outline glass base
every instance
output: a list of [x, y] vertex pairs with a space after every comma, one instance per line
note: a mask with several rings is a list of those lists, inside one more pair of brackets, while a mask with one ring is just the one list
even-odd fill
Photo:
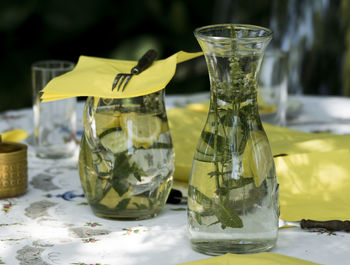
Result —
[[49, 147], [36, 147], [35, 149], [35, 153], [36, 157], [44, 159], [61, 159], [73, 157], [76, 151], [76, 145], [70, 145], [66, 148], [55, 148]]
[[192, 248], [196, 251], [204, 254], [216, 256], [217, 255], [223, 255], [227, 253], [240, 254], [244, 254], [262, 252], [272, 249], [276, 244], [276, 239], [270, 240], [265, 240], [261, 241], [257, 240], [245, 240], [247, 241], [239, 240], [205, 240], [191, 240]]
[[59, 159], [70, 158], [74, 156], [74, 152], [70, 153], [66, 153], [50, 154], [36, 153], [36, 157], [43, 159]]

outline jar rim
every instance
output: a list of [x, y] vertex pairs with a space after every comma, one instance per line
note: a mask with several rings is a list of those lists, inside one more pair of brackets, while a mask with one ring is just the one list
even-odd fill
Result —
[[[267, 40], [271, 39], [273, 34], [272, 30], [268, 29], [269, 28], [254, 25], [246, 24], [212, 24], [214, 25], [209, 25], [197, 28], [194, 31], [194, 35], [198, 38], [202, 40], [212, 40], [220, 42], [232, 42], [232, 40], [242, 41], [249, 42], [254, 42], [263, 40]], [[251, 32], [255, 34], [251, 36], [247, 35], [245, 36], [241, 34], [233, 36], [224, 36], [224, 34], [221, 37], [219, 33], [223, 33], [227, 30], [232, 31], [233, 28], [236, 31], [245, 31], [246, 33]]]
[[41, 71], [45, 72], [60, 71], [68, 71], [73, 70], [74, 66], [75, 68], [75, 63], [70, 61], [64, 60], [41, 60], [43, 61], [38, 61], [33, 63], [31, 67], [33, 71]]
[[[0, 161], [5, 161], [9, 159], [18, 159], [24, 157], [26, 158], [27, 154], [27, 145], [21, 143], [11, 142], [3, 142], [0, 146]], [[14, 149], [11, 150], [11, 149], [8, 151], [3, 151], [1, 147], [2, 145], [6, 145]]]

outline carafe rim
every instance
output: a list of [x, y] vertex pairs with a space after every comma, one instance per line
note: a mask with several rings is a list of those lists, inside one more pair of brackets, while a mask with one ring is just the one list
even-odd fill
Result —
[[[209, 25], [201, 27], [195, 29], [194, 32], [195, 37], [200, 39], [204, 41], [209, 41], [209, 40], [217, 42], [228, 43], [232, 42], [234, 40], [244, 42], [249, 42], [266, 41], [271, 39], [273, 34], [272, 30], [265, 27], [247, 24], [235, 24], [230, 23], [226, 24], [219, 24]], [[220, 30], [223, 34], [225, 29], [230, 30], [234, 29], [240, 31], [250, 31], [257, 35], [249, 36], [242, 36], [241, 34], [234, 36], [221, 36], [218, 34], [214, 34], [215, 30]]]

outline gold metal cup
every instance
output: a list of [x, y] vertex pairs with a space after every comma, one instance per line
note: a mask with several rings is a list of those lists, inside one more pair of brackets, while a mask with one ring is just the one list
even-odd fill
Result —
[[27, 146], [23, 144], [11, 142], [1, 142], [1, 134], [0, 136], [0, 198], [12, 197], [17, 196], [22, 194], [26, 191], [27, 187], [28, 178], [27, 173]]

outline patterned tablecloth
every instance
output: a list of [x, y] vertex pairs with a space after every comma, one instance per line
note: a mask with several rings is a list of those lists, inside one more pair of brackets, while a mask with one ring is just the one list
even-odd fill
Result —
[[[93, 214], [84, 197], [79, 178], [77, 166], [78, 148], [74, 158], [59, 160], [47, 160], [36, 158], [28, 137], [27, 142], [28, 148], [28, 164], [29, 184], [27, 192], [23, 196], [0, 200], [0, 264], [41, 264], [107, 264], [130, 265], [134, 264], [153, 265], [174, 264], [201, 259], [209, 257], [192, 250], [186, 234], [186, 205], [167, 205], [160, 215], [152, 219], [141, 221], [115, 221], [98, 218]], [[305, 231], [298, 228], [280, 229], [277, 245], [273, 252], [296, 257], [323, 264], [350, 264], [350, 234], [345, 232]], [[315, 124], [322, 125], [321, 129], [339, 132], [339, 123], [343, 124], [341, 133], [350, 133], [350, 100], [338, 98], [303, 97], [299, 99], [303, 108], [289, 120], [291, 126], [299, 129], [310, 130], [319, 128]], [[32, 134], [32, 113], [29, 109], [0, 113], [0, 130], [4, 131], [13, 128], [23, 128]], [[206, 99], [207, 95], [167, 97], [167, 107], [177, 106]], [[82, 129], [82, 104], [77, 105], [78, 127]], [[343, 106], [338, 113], [333, 113], [335, 107]]]

